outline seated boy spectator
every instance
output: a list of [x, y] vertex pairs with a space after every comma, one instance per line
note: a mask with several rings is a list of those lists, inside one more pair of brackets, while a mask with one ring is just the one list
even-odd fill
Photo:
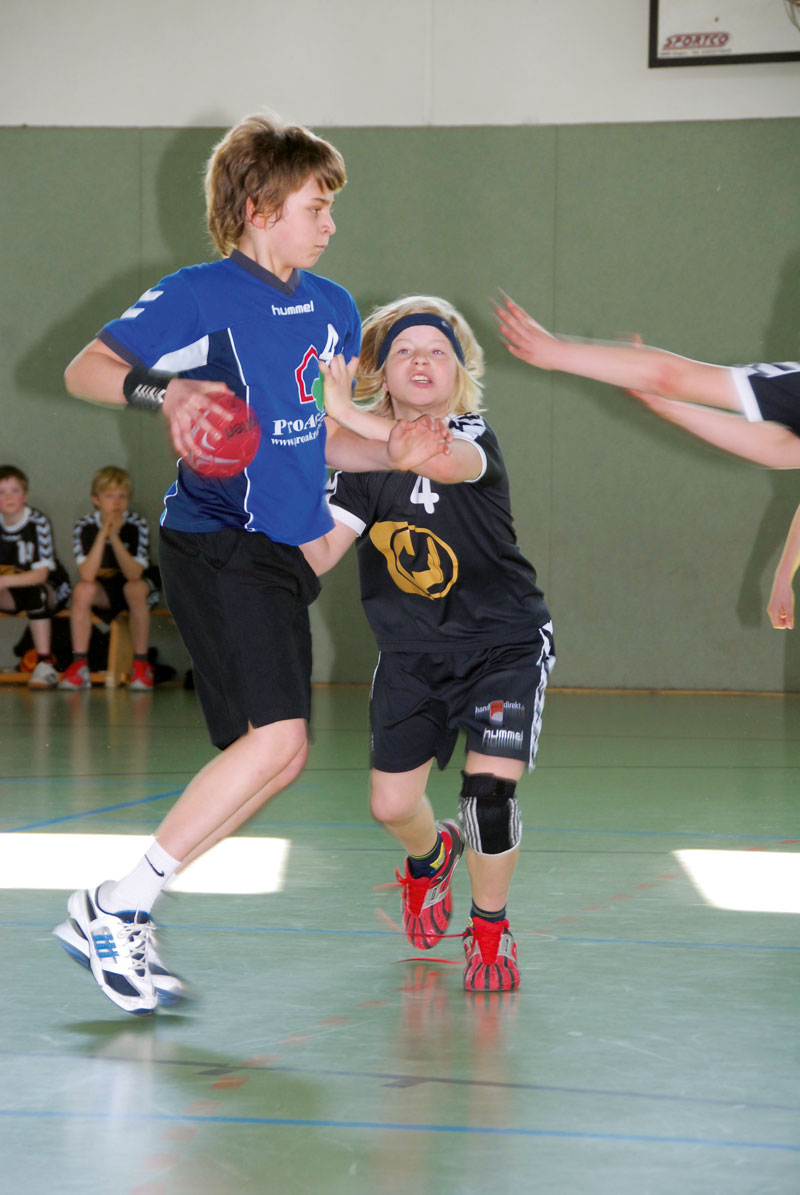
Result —
[[58, 686], [62, 690], [91, 688], [88, 654], [93, 612], [109, 623], [123, 610], [129, 611], [134, 658], [130, 690], [149, 691], [153, 686], [153, 670], [148, 661], [150, 610], [158, 601], [158, 574], [148, 557], [149, 531], [145, 519], [127, 509], [133, 487], [128, 472], [108, 465], [97, 472], [92, 481], [91, 497], [95, 510], [75, 523], [73, 545], [80, 579], [74, 589], [71, 613], [73, 660]]
[[29, 679], [29, 687], [36, 689], [54, 688], [59, 680], [51, 655], [51, 615], [66, 605], [71, 589], [67, 572], [55, 557], [51, 524], [41, 512], [28, 506], [28, 478], [20, 469], [10, 465], [0, 466], [0, 610], [10, 613], [26, 612], [38, 661]]

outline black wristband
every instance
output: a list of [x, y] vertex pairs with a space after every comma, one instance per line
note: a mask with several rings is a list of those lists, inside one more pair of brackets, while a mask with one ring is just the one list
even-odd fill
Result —
[[151, 371], [144, 367], [136, 366], [131, 369], [123, 380], [123, 393], [129, 407], [156, 412], [162, 408], [167, 386], [173, 375]]

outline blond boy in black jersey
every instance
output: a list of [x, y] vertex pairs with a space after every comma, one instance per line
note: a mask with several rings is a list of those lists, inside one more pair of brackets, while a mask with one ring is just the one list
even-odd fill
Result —
[[[387, 438], [395, 420], [430, 416], [447, 422], [453, 435], [449, 455], [417, 467], [416, 475], [336, 474], [329, 487], [329, 505], [337, 527], [304, 549], [315, 570], [325, 572], [357, 540], [362, 602], [380, 648], [369, 705], [372, 731], [371, 812], [404, 847], [408, 858], [401, 872], [403, 928], [410, 943], [428, 950], [446, 933], [452, 910], [451, 879], [463, 851], [471, 881], [472, 906], [465, 941], [464, 987], [470, 991], [503, 991], [518, 987], [520, 972], [506, 907], [522, 834], [516, 784], [535, 761], [547, 678], [554, 662], [552, 624], [534, 569], [518, 548], [510, 508], [508, 479], [497, 439], [481, 413], [482, 352], [465, 320], [447, 301], [426, 295], [394, 301], [372, 313], [364, 324], [356, 396], [374, 398], [369, 411], [353, 407], [344, 361], [337, 357], [325, 371], [325, 404], [332, 418], [364, 434]], [[425, 790], [432, 766], [446, 767], [462, 730], [467, 738], [457, 821], [437, 821]]]

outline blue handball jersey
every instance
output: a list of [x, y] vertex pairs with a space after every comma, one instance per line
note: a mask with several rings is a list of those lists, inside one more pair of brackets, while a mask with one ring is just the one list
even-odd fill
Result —
[[181, 269], [144, 293], [134, 306], [99, 332], [100, 340], [129, 363], [194, 379], [223, 382], [254, 409], [262, 428], [258, 455], [243, 473], [229, 479], [204, 478], [180, 460], [177, 479], [165, 495], [161, 524], [174, 530], [200, 532], [236, 527], [266, 534], [275, 541], [296, 545], [324, 535], [333, 525], [325, 500], [326, 476], [324, 410], [318, 362], [341, 352], [348, 359], [359, 352], [361, 321], [354, 301], [346, 290], [329, 280], [298, 270], [285, 283], [236, 250], [228, 259]]

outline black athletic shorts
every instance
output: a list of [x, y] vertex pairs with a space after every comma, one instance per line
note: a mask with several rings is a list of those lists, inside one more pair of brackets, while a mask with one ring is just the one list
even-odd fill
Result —
[[231, 528], [207, 533], [178, 532], [160, 528], [159, 562], [165, 599], [191, 658], [194, 683], [213, 744], [222, 749], [246, 733], [248, 726], [258, 727], [288, 719], [309, 719], [311, 700], [311, 639], [308, 607], [320, 591], [319, 581], [298, 547], [273, 542], [265, 535]]
[[539, 629], [537, 642], [497, 646], [472, 652], [424, 653], [381, 652], [373, 679], [370, 704], [372, 739], [372, 768], [387, 772], [409, 772], [434, 758], [441, 769], [450, 761], [460, 730], [466, 731], [466, 748], [490, 756], [522, 760], [531, 769], [535, 763], [547, 680], [555, 661], [551, 622]]
[[[99, 576], [94, 580], [104, 591], [109, 602], [109, 608], [96, 607], [93, 611], [102, 621], [109, 624], [123, 611], [128, 610], [128, 604], [124, 592], [124, 588], [127, 582], [123, 573], [118, 572], [108, 577]], [[159, 584], [157, 576], [157, 570], [151, 566], [143, 572], [142, 579], [146, 581], [149, 587], [147, 602], [148, 608], [152, 609], [159, 601]]]
[[55, 605], [52, 592], [46, 584], [39, 585], [12, 587], [6, 590], [10, 597], [16, 613], [26, 612], [30, 621], [49, 619], [55, 611]]

